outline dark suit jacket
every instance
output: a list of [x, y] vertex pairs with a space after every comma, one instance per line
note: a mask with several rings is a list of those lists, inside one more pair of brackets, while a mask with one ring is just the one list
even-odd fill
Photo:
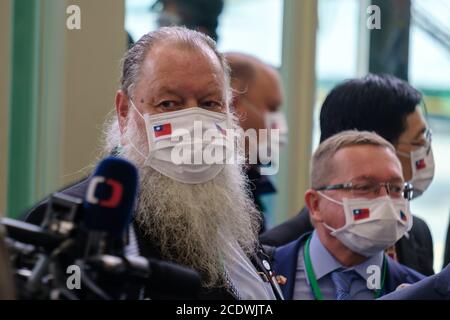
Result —
[[266, 210], [261, 199], [262, 196], [276, 193], [275, 187], [272, 183], [268, 177], [260, 174], [260, 170], [258, 166], [250, 166], [245, 172], [249, 180], [250, 190], [255, 206], [259, 210], [261, 219], [259, 234], [261, 234], [266, 231], [266, 223], [265, 214]]
[[[420, 218], [413, 216], [413, 226], [409, 234], [409, 239], [405, 236], [400, 239], [396, 244], [396, 250], [399, 262], [404, 265], [424, 275], [430, 275], [434, 274], [433, 265], [433, 244], [430, 231], [426, 223]], [[293, 241], [302, 235], [313, 230], [313, 227], [310, 222], [308, 209], [304, 207], [297, 216], [270, 230], [264, 233], [260, 237], [260, 242], [266, 245], [278, 247]]]
[[[151, 241], [145, 237], [144, 233], [135, 222], [134, 227], [140, 252], [141, 255], [150, 258], [161, 259], [160, 253], [156, 247], [152, 245]], [[210, 289], [202, 288], [202, 289], [198, 297], [193, 297], [191, 298], [218, 300], [238, 299], [233, 293], [222, 287], [220, 288], [214, 288]], [[44, 218], [47, 202], [48, 204], [48, 198], [40, 202], [25, 215], [25, 220], [30, 223], [37, 225], [41, 223]], [[88, 178], [67, 188], [60, 191], [65, 194], [83, 199], [85, 197], [86, 191], [89, 182]], [[158, 288], [158, 292], [147, 292], [152, 299], [173, 299], [173, 292], [164, 292], [162, 288]], [[250, 258], [258, 271], [268, 272], [264, 270], [260, 270], [264, 264], [259, 257], [256, 255]]]
[[450, 265], [449, 265], [439, 273], [435, 275], [426, 278], [412, 285], [402, 289], [400, 289], [392, 293], [382, 297], [381, 300], [450, 300]]
[[443, 268], [445, 268], [450, 262], [450, 219], [449, 222], [447, 233], [445, 249], [444, 254], [444, 259]]
[[[286, 284], [280, 287], [286, 300], [292, 300], [294, 291], [297, 266], [298, 256], [300, 247], [304, 244], [311, 233], [306, 233], [298, 239], [283, 246], [277, 248], [273, 260], [273, 266], [276, 274], [284, 276], [287, 278]], [[424, 278], [424, 276], [409, 268], [400, 264], [389, 257], [387, 257], [387, 269], [383, 295], [394, 291], [400, 284], [407, 283], [414, 283]]]

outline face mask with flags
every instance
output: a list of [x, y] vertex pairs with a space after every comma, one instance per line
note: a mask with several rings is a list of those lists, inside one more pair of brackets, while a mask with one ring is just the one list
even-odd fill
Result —
[[323, 222], [324, 226], [331, 231], [331, 235], [335, 237], [347, 247], [353, 251], [363, 256], [370, 257], [380, 252], [393, 245], [411, 229], [412, 225], [412, 217], [409, 208], [409, 202], [403, 198], [398, 198], [394, 199], [388, 196], [384, 196], [373, 199], [357, 198], [355, 199], [345, 198], [340, 202], [327, 196], [320, 191], [319, 194], [329, 201], [343, 206], [345, 217], [345, 225], [339, 229], [335, 229]]
[[[151, 115], [147, 114], [142, 115], [130, 99], [133, 107], [145, 121], [149, 150], [149, 155], [145, 155], [135, 148], [146, 160], [144, 164], [149, 166], [166, 176], [177, 181], [190, 184], [203, 183], [212, 179], [221, 171], [232, 153], [227, 152], [228, 146], [226, 132], [230, 125], [229, 115], [223, 113], [215, 112], [196, 107], [189, 108], [171, 112], [167, 112]], [[210, 154], [214, 150], [214, 159], [205, 159], [205, 154]], [[205, 153], [206, 148], [209, 152]]]
[[413, 185], [413, 199], [423, 194], [428, 187], [431, 183], [434, 177], [434, 172], [435, 168], [433, 152], [430, 144], [427, 144], [413, 151], [408, 154], [403, 152], [397, 151], [398, 155], [408, 158], [410, 158], [411, 162], [412, 174], [412, 178], [409, 182]]

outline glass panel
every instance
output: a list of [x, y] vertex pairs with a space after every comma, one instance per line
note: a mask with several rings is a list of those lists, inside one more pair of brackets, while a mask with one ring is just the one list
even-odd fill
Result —
[[224, 10], [219, 22], [219, 49], [222, 51], [237, 51], [247, 53], [253, 55], [270, 64], [277, 67], [281, 66], [281, 53], [283, 10], [283, 0], [226, 0]]
[[[281, 66], [281, 44], [282, 38], [283, 0], [225, 0], [224, 8], [219, 18], [219, 25], [217, 31], [219, 37], [218, 46], [221, 51], [237, 51], [247, 53], [256, 56], [262, 60], [277, 67]], [[135, 41], [140, 38], [144, 34], [157, 28], [157, 13], [149, 9], [156, 0], [126, 0], [126, 6], [125, 27], [128, 32]]]
[[156, 29], [157, 27], [156, 21], [157, 17], [156, 13], [150, 10], [151, 6], [156, 0], [126, 0], [125, 23], [125, 28], [128, 32], [134, 41], [136, 41], [143, 35], [148, 32]]
[[343, 0], [339, 1], [329, 0], [319, 0], [318, 4], [319, 16], [319, 25], [317, 37], [317, 58], [316, 62], [317, 82], [317, 98], [314, 117], [313, 144], [313, 151], [317, 148], [320, 137], [320, 128], [319, 121], [320, 107], [328, 92], [338, 83], [346, 79], [356, 77], [357, 71], [357, 57], [358, 35], [359, 11], [359, 0]]

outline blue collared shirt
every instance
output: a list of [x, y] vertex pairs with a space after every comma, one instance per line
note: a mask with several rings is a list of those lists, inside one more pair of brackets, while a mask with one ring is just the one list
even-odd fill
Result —
[[[369, 266], [378, 266], [382, 270], [383, 257], [384, 253], [383, 251], [369, 258], [363, 263], [347, 268], [337, 261], [323, 245], [317, 234], [314, 230], [310, 244], [310, 253], [312, 266], [320, 289], [324, 299], [332, 300], [335, 299], [335, 286], [331, 278], [331, 273], [337, 269], [354, 270], [359, 276], [357, 280], [353, 281], [350, 290], [350, 296], [356, 300], [369, 300], [374, 299], [374, 290], [369, 289], [367, 285], [367, 279], [373, 274], [367, 272]], [[314, 299], [310, 284], [306, 274], [304, 259], [304, 244], [299, 250], [294, 291], [293, 296], [293, 300], [310, 300]]]

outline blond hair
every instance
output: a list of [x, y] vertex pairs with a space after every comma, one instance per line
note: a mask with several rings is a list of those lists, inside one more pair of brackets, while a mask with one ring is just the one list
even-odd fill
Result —
[[358, 145], [369, 145], [387, 148], [395, 154], [395, 149], [392, 144], [374, 132], [350, 130], [336, 134], [322, 142], [314, 153], [311, 161], [310, 174], [311, 188], [316, 189], [326, 185], [331, 178], [331, 174], [334, 172], [332, 159], [338, 150], [348, 147]]

